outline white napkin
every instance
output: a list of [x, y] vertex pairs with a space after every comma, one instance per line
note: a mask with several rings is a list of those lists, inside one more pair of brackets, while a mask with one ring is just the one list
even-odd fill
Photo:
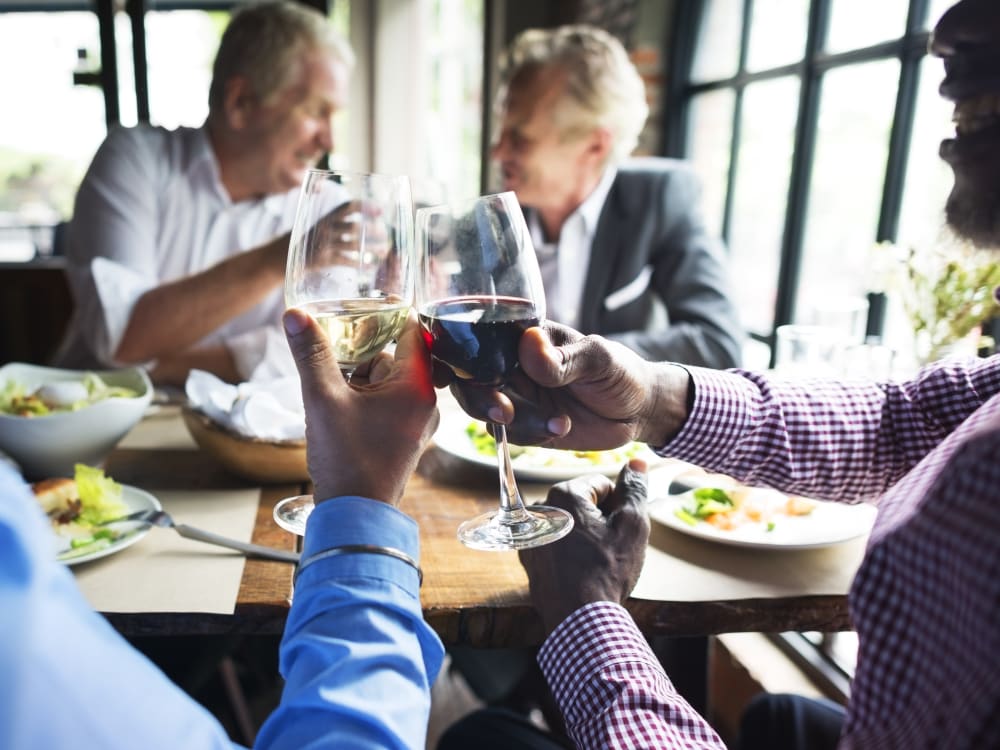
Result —
[[213, 420], [245, 436], [274, 440], [303, 440], [305, 433], [305, 420], [299, 380], [295, 377], [284, 377], [266, 381], [245, 382], [238, 385], [228, 384], [207, 371], [191, 370], [185, 385], [186, 395], [191, 406], [201, 411]]

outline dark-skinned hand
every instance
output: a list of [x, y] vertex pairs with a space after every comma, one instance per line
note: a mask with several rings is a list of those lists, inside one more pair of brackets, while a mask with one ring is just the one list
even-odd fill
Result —
[[286, 335], [300, 375], [306, 418], [307, 460], [317, 502], [344, 495], [356, 495], [378, 500], [397, 506], [404, 488], [437, 424], [438, 418], [429, 353], [423, 341], [415, 315], [411, 313], [393, 355], [383, 353], [356, 372], [349, 385], [342, 375], [326, 336], [312, 317], [300, 310], [290, 309], [283, 315]]
[[548, 322], [525, 332], [519, 346], [520, 368], [501, 391], [460, 381], [438, 366], [434, 377], [439, 388], [450, 383], [455, 396], [467, 413], [482, 420], [507, 424], [509, 441], [521, 445], [540, 445], [569, 449], [597, 450], [615, 448], [635, 439], [659, 447], [680, 429], [686, 419], [690, 378], [686, 370], [671, 363], [650, 363], [622, 345], [598, 336], [585, 336], [567, 327]]
[[620, 473], [615, 483], [601, 475], [588, 475], [555, 485], [548, 493], [546, 504], [565, 509], [573, 515], [575, 526], [567, 536], [554, 543], [519, 551], [519, 558], [528, 575], [531, 597], [548, 633], [573, 612], [585, 604], [602, 601], [623, 603], [634, 587], [641, 571], [651, 526], [646, 511], [646, 464], [634, 458]]

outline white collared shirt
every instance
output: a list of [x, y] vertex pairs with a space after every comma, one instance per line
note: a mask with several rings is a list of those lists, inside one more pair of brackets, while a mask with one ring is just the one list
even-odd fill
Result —
[[[134, 305], [147, 290], [201, 271], [290, 230], [297, 203], [299, 188], [260, 199], [233, 202], [221, 183], [218, 165], [204, 128], [167, 129], [149, 126], [113, 130], [99, 151], [81, 187], [68, 237], [67, 260], [77, 306], [69, 341], [61, 359], [71, 365], [96, 358], [99, 363], [109, 365], [125, 331]], [[279, 326], [283, 302], [280, 288], [255, 307], [222, 325], [199, 342], [203, 345], [223, 343], [230, 349], [242, 378], [295, 371]]]
[[581, 205], [569, 216], [563, 225], [557, 243], [546, 243], [537, 212], [530, 212], [528, 224], [538, 257], [547, 301], [547, 319], [573, 327], [578, 327], [584, 285], [589, 267], [598, 221], [608, 194], [617, 173], [617, 168], [613, 166], [607, 169], [594, 189]]

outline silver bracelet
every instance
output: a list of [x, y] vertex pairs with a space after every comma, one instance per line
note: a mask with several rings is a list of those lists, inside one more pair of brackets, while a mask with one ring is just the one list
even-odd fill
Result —
[[421, 568], [413, 558], [401, 550], [393, 547], [364, 544], [349, 544], [332, 547], [313, 554], [299, 562], [293, 578], [293, 586], [297, 581], [298, 577], [305, 568], [318, 561], [332, 557], [350, 554], [380, 554], [395, 558], [413, 567], [418, 574], [418, 585], [422, 585], [423, 575]]

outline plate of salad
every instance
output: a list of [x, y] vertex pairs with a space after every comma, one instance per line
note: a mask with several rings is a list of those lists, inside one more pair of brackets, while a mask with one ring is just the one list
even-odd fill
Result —
[[101, 469], [78, 463], [73, 478], [54, 478], [37, 482], [31, 485], [36, 498], [48, 517], [52, 528], [56, 559], [68, 565], [74, 565], [98, 559], [118, 552], [141, 540], [150, 530], [150, 525], [127, 521], [114, 521], [137, 511], [162, 509], [160, 502], [149, 492], [132, 486], [120, 484], [107, 476]]
[[[614, 478], [631, 457], [642, 458], [651, 464], [661, 459], [642, 443], [630, 443], [618, 449], [598, 451], [574, 451], [532, 446], [523, 447], [509, 444], [512, 465], [517, 478], [527, 481], [558, 482], [589, 473], [600, 473]], [[460, 413], [442, 414], [441, 422], [434, 436], [434, 441], [438, 448], [463, 459], [495, 470], [497, 466], [495, 442], [483, 423]]]
[[649, 513], [654, 520], [682, 533], [723, 544], [757, 548], [804, 549], [830, 546], [863, 536], [870, 531], [876, 515], [875, 507], [868, 504], [850, 504], [824, 501], [793, 495], [787, 495], [771, 489], [740, 486], [705, 486], [655, 500], [649, 505]]

